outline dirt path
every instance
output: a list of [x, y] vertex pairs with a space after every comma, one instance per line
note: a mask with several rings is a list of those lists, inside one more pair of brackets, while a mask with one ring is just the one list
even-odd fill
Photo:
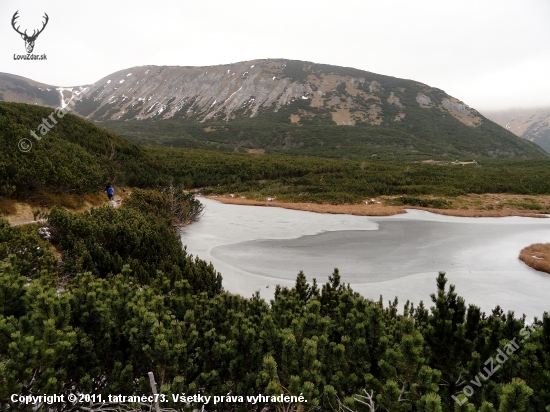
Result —
[[[15, 205], [16, 212], [12, 214], [1, 216], [4, 220], [5, 219], [13, 226], [35, 223], [42, 221], [43, 220], [35, 220], [34, 213], [39, 208], [33, 207], [27, 203], [18, 202]], [[97, 204], [86, 203], [83, 207], [77, 210], [67, 209], [72, 212], [79, 213], [90, 209], [94, 207], [98, 207], [109, 204], [114, 207], [120, 207], [123, 199], [117, 198], [112, 202], [107, 201]], [[48, 213], [50, 209], [40, 208], [41, 213]]]

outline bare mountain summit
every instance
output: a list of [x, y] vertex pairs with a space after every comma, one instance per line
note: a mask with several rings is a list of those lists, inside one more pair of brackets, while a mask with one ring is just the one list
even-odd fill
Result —
[[[539, 147], [516, 137], [486, 118], [463, 102], [439, 89], [415, 81], [386, 76], [356, 69], [284, 59], [267, 59], [204, 67], [156, 66], [135, 67], [113, 73], [92, 84], [73, 87], [47, 87], [49, 100], [41, 99], [45, 105], [65, 104], [85, 90], [84, 97], [74, 106], [77, 113], [138, 143], [239, 151], [283, 153], [337, 157], [370, 157], [389, 158], [400, 156], [428, 158], [447, 156], [531, 158], [547, 156]], [[0, 90], [6, 100], [38, 103], [27, 98], [31, 95], [40, 93], [44, 86], [25, 85], [15, 76], [0, 77]]]
[[[385, 122], [403, 122], [408, 112], [406, 105], [412, 103], [421, 108], [427, 109], [434, 108], [443, 113], [447, 113], [471, 128], [479, 125], [483, 120], [479, 113], [456, 98], [447, 95], [442, 91], [417, 82], [402, 80], [353, 69], [287, 60], [257, 60], [226, 65], [203, 67], [144, 66], [131, 68], [111, 74], [92, 85], [83, 104], [78, 107], [79, 113], [93, 120], [106, 120], [187, 118], [202, 122], [209, 120], [229, 120], [238, 117], [255, 117], [264, 110], [277, 111], [296, 102], [300, 102], [300, 110], [288, 117], [290, 122], [299, 123], [302, 118], [313, 117], [320, 114], [330, 114], [331, 119], [338, 125], [353, 125], [360, 123], [379, 125]], [[410, 85], [415, 84], [415, 93], [411, 96]], [[384, 107], [393, 109], [388, 114]]]

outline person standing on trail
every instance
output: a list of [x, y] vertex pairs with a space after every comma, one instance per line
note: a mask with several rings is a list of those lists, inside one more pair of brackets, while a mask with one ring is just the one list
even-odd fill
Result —
[[114, 189], [110, 183], [108, 183], [108, 184], [105, 191], [106, 192], [110, 202], [114, 200]]

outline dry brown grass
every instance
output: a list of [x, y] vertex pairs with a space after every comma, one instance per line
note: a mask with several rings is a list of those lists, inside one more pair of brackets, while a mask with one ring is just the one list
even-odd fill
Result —
[[0, 216], [12, 214], [16, 212], [16, 205], [15, 207], [16, 202], [14, 200], [8, 199], [0, 199]]
[[3, 215], [2, 218], [7, 220], [11, 225], [20, 224], [33, 221], [34, 217], [33, 211], [37, 209], [35, 208], [33, 209], [30, 205], [22, 203], [16, 202], [14, 205], [14, 211], [9, 214]]
[[425, 208], [413, 206], [407, 206], [408, 209], [414, 209], [425, 210], [434, 213], [444, 215], [462, 217], [501, 217], [516, 216], [538, 218], [548, 218], [545, 215], [516, 208], [509, 208], [502, 210], [469, 209], [443, 209]]
[[[13, 225], [19, 225], [35, 221], [35, 211], [39, 211], [42, 213], [48, 213], [51, 208], [55, 206], [62, 207], [72, 212], [82, 212], [93, 207], [98, 207], [109, 203], [106, 193], [98, 192], [80, 195], [61, 193], [57, 194], [45, 192], [40, 192], [22, 202], [11, 200], [5, 200], [0, 203], [0, 215]], [[119, 188], [115, 186], [115, 199], [120, 199], [124, 200], [131, 194], [131, 189], [126, 188], [124, 192]], [[3, 204], [8, 205], [7, 213], [1, 213]]]
[[550, 274], [550, 243], [543, 244], [539, 243], [528, 246], [520, 252], [519, 259], [521, 260], [529, 266], [537, 270], [545, 272]]
[[38, 208], [49, 209], [54, 206], [62, 207], [76, 211], [86, 207], [89, 204], [98, 205], [105, 201], [106, 195], [100, 192], [81, 195], [65, 193], [53, 193], [41, 191], [26, 199], [24, 203], [28, 204], [33, 207]]
[[[395, 206], [387, 205], [396, 197], [380, 197], [375, 199], [381, 203], [357, 204], [346, 204], [338, 205], [307, 203], [292, 203], [275, 200], [271, 201], [242, 198], [238, 196], [233, 198], [226, 196], [208, 196], [223, 203], [234, 204], [277, 207], [321, 213], [346, 214], [365, 216], [389, 216], [405, 212], [405, 209], [418, 209], [444, 215], [463, 217], [496, 217], [517, 216], [543, 218], [547, 217], [544, 213], [550, 212], [550, 196], [534, 196], [499, 194], [484, 194], [482, 195], [469, 195], [450, 198], [445, 198], [454, 205], [448, 209], [441, 209], [412, 206]], [[516, 205], [530, 205], [535, 203], [541, 206], [540, 210], [525, 209]], [[431, 196], [420, 196], [424, 198], [431, 198]]]
[[349, 204], [337, 205], [309, 203], [293, 203], [277, 201], [265, 201], [250, 199], [243, 199], [239, 197], [234, 198], [228, 197], [222, 197], [208, 196], [208, 197], [226, 204], [233, 204], [258, 206], [277, 207], [296, 210], [308, 211], [318, 213], [341, 214], [347, 214], [363, 216], [389, 216], [406, 212], [403, 207], [393, 206], [389, 206], [381, 204], [373, 204], [369, 205], [363, 204]]
[[299, 115], [295, 114], [292, 114], [291, 113], [290, 118], [291, 123], [298, 123], [301, 119]]
[[254, 154], [263, 154], [265, 153], [265, 149], [246, 149], [247, 153]]
[[332, 120], [338, 124], [339, 125], [349, 125], [353, 126], [356, 123], [352, 116], [351, 112], [346, 108], [338, 108], [330, 114], [332, 114]]
[[550, 213], [550, 196], [546, 195], [531, 196], [525, 195], [503, 194], [471, 194], [447, 199], [453, 203], [453, 208], [448, 210], [431, 210], [437, 213], [456, 216], [479, 217], [499, 217], [510, 216], [539, 217], [546, 218], [545, 214]]

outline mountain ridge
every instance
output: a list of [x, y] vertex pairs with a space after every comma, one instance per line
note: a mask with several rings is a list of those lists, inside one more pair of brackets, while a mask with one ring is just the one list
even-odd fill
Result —
[[[415, 98], [419, 107], [428, 108], [434, 105], [444, 108], [461, 121], [472, 126], [480, 123], [481, 119], [478, 112], [440, 89], [418, 82], [373, 73], [357, 69], [290, 60], [279, 60], [265, 59], [213, 66], [140, 66], [121, 70], [106, 76], [93, 84], [85, 99], [95, 99], [97, 107], [92, 104], [80, 108], [80, 112], [93, 120], [135, 119], [181, 117], [194, 118], [200, 121], [213, 119], [229, 120], [235, 117], [234, 111], [253, 117], [263, 108], [274, 106], [274, 111], [296, 100], [308, 100], [311, 108], [331, 108], [332, 120], [338, 125], [354, 125], [358, 120], [377, 125], [383, 121], [380, 116], [381, 104], [387, 103], [398, 108], [404, 107], [397, 94], [412, 82], [424, 91], [416, 94]], [[97, 113], [106, 103], [121, 110], [114, 110]], [[402, 121], [406, 115], [401, 111], [391, 120]], [[350, 111], [354, 105], [363, 108], [352, 115]], [[396, 90], [386, 91], [389, 83], [395, 83]], [[186, 108], [185, 114], [177, 113]]]
[[[345, 107], [350, 101], [342, 101], [337, 98], [323, 104], [320, 97], [345, 83], [345, 89], [352, 94], [372, 101], [374, 105], [382, 100], [374, 94], [384, 90], [377, 78], [402, 82], [413, 82], [419, 86], [445, 95], [440, 104], [450, 111], [452, 115], [466, 122], [470, 121], [474, 124], [480, 121], [478, 112], [440, 89], [418, 82], [369, 72], [353, 68], [282, 59], [264, 59], [212, 66], [159, 66], [153, 65], [137, 66], [112, 73], [93, 83], [70, 87], [51, 86], [15, 75], [0, 73], [0, 76], [11, 76], [35, 85], [46, 87], [48, 92], [58, 90], [61, 97], [56, 103], [62, 106], [75, 95], [73, 89], [79, 89], [78, 94], [85, 88], [89, 88], [83, 99], [90, 99], [95, 94], [102, 98], [108, 95], [107, 103], [99, 102], [95, 111], [81, 105], [77, 112], [93, 120], [107, 120], [104, 115], [94, 113], [106, 104], [121, 106], [126, 109], [132, 102], [121, 103], [129, 99], [136, 100], [135, 96], [125, 96], [126, 91], [130, 92], [135, 88], [122, 84], [127, 80], [137, 80], [139, 84], [151, 71], [150, 81], [144, 89], [145, 95], [137, 98], [137, 102], [151, 101], [152, 95], [156, 97], [154, 103], [135, 117], [139, 119], [155, 117], [167, 112], [162, 118], [171, 117], [185, 105], [190, 97], [185, 95], [179, 106], [171, 107], [169, 102], [173, 96], [163, 102], [157, 95], [147, 93], [158, 89], [158, 77], [165, 71], [179, 71], [177, 80], [181, 80], [181, 75], [188, 77], [197, 77], [203, 69], [208, 75], [208, 69], [218, 75], [227, 69], [226, 75], [231, 78], [241, 71], [240, 78], [250, 78], [253, 82], [258, 76], [250, 74], [253, 69], [263, 65], [264, 75], [259, 80], [259, 84], [266, 80], [266, 73], [275, 74], [271, 79], [276, 85], [273, 89], [278, 95], [270, 93], [266, 96], [254, 97], [259, 103], [248, 105], [252, 115], [256, 115], [260, 107], [276, 103], [280, 106], [299, 98], [311, 100], [311, 107], [334, 107], [336, 111], [333, 116], [334, 123], [344, 125], [354, 124], [356, 120], [351, 117]], [[207, 112], [201, 120], [205, 121], [214, 117], [224, 108], [229, 108], [228, 116], [237, 107], [241, 107], [248, 102], [250, 90], [243, 90], [243, 86], [236, 88], [234, 79], [221, 79], [221, 87], [210, 81], [209, 92], [203, 97], [204, 103], [211, 103]], [[305, 68], [325, 69], [329, 74], [322, 73], [320, 77], [300, 73], [300, 64]], [[416, 96], [418, 104], [422, 107], [428, 107], [434, 104], [431, 98], [420, 93]], [[372, 124], [379, 124], [378, 108], [371, 105], [368, 121]], [[387, 102], [398, 107], [402, 107], [399, 97], [390, 91]], [[225, 105], [212, 98], [213, 93], [226, 103], [231, 99], [230, 104]], [[368, 91], [357, 88], [357, 86], [368, 83]], [[51, 96], [49, 101], [44, 101], [45, 105], [54, 105]], [[110, 116], [113, 120], [117, 114], [110, 110]], [[365, 80], [365, 76], [371, 76], [372, 80]], [[307, 80], [313, 83], [298, 84]], [[395, 121], [400, 121], [403, 116], [399, 116]], [[25, 103], [35, 103], [27, 101], [17, 101]], [[356, 118], [367, 113], [359, 113]], [[134, 76], [134, 72], [142, 72]], [[218, 80], [220, 75], [212, 79]], [[466, 121], [464, 117], [472, 117]], [[165, 110], [169, 106], [172, 110]], [[100, 100], [94, 96], [94, 100]], [[126, 79], [131, 76], [135, 78]]]
[[20, 103], [35, 104], [43, 106], [59, 106], [61, 103], [61, 98], [55, 86], [50, 85], [32, 80], [21, 76], [0, 72], [0, 101], [10, 101]]
[[[140, 66], [117, 71], [91, 84], [69, 88], [56, 88], [59, 105], [64, 106], [75, 97], [84, 97], [75, 104], [75, 113], [103, 125], [133, 141], [141, 143], [240, 151], [260, 151], [334, 157], [379, 156], [379, 151], [390, 157], [397, 155], [490, 157], [538, 157], [546, 155], [538, 147], [516, 138], [513, 134], [499, 127], [463, 102], [439, 89], [419, 82], [382, 75], [357, 69], [287, 59], [264, 59], [214, 66]], [[0, 77], [0, 93], [6, 88]]]
[[550, 153], [550, 107], [541, 107], [539, 108], [524, 109], [520, 108], [498, 111], [490, 111], [484, 112], [484, 115], [491, 120], [514, 133], [516, 135], [537, 144]]

